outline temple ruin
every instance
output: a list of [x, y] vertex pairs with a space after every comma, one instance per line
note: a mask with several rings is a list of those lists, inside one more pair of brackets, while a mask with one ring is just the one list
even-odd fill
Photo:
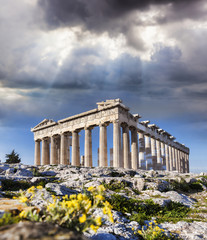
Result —
[[[103, 167], [108, 167], [107, 150], [107, 126], [113, 123], [113, 147], [110, 151], [110, 166], [131, 169], [148, 169], [174, 171], [185, 173], [189, 172], [189, 148], [182, 144], [176, 141], [174, 137], [170, 134], [149, 121], [138, 121], [142, 117], [138, 114], [131, 114], [128, 107], [124, 105], [120, 99], [114, 99], [96, 103], [98, 108], [63, 119], [56, 122], [52, 120], [46, 119], [30, 130], [34, 133], [35, 147], [35, 165], [44, 165], [49, 164], [53, 165], [60, 164], [66, 165], [91, 167], [93, 166], [92, 149], [92, 128], [99, 127], [99, 133], [98, 166]], [[84, 156], [80, 157], [79, 134], [81, 130], [85, 130]], [[70, 147], [72, 150], [70, 160]]]

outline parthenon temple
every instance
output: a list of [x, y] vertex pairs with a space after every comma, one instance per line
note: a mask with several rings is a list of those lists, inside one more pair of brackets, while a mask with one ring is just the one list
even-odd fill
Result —
[[[113, 99], [97, 103], [97, 108], [55, 122], [55, 121], [46, 119], [30, 130], [34, 133], [35, 147], [35, 165], [44, 165], [49, 164], [54, 165], [58, 164], [90, 167], [94, 166], [92, 155], [92, 131], [95, 127], [99, 128], [98, 166], [103, 167], [109, 166], [130, 169], [151, 169], [158, 170], [177, 171], [183, 173], [189, 172], [189, 148], [175, 140], [173, 136], [161, 128], [154, 124], [150, 124], [150, 121], [140, 121], [141, 116], [138, 114], [131, 114], [128, 107], [124, 105], [120, 99]], [[113, 124], [113, 148], [110, 149], [110, 164], [108, 164], [107, 137], [107, 128], [109, 124]], [[84, 156], [80, 156], [80, 149], [79, 132], [84, 129]]]

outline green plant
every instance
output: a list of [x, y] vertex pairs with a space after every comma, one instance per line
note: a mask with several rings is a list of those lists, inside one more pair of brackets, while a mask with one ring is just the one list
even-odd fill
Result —
[[24, 190], [29, 188], [30, 186], [31, 188], [31, 183], [28, 182], [24, 180], [16, 181], [8, 179], [3, 179], [2, 181], [1, 179], [2, 185], [2, 190], [5, 191], [3, 190], [8, 191], [17, 191], [21, 189]]
[[[111, 210], [111, 206], [109, 202], [104, 199], [103, 193], [106, 189], [101, 185], [96, 188], [90, 187], [86, 190], [89, 190], [83, 194], [73, 195], [67, 196], [69, 195], [64, 196], [62, 200], [53, 195], [52, 194], [53, 200], [51, 203], [48, 203], [45, 210], [41, 212], [36, 208], [33, 208], [29, 210], [24, 210], [19, 214], [20, 220], [38, 221], [42, 221], [49, 222], [80, 232], [86, 231], [90, 228], [95, 231], [102, 225], [102, 218], [98, 217], [94, 218], [93, 214], [97, 207], [102, 208], [104, 214], [108, 215], [109, 220], [113, 223], [113, 219]], [[41, 190], [43, 186], [39, 186], [36, 188], [33, 186], [25, 192], [21, 191], [21, 195], [18, 199], [29, 206], [31, 201], [40, 188]]]
[[[154, 203], [153, 201], [149, 199], [149, 200], [142, 201], [130, 198], [126, 198], [117, 194], [113, 194], [109, 200], [109, 201], [112, 206], [114, 210], [119, 211], [126, 215], [126, 217], [133, 221], [138, 221], [142, 226], [144, 222], [144, 220], [149, 220], [153, 217], [156, 217], [158, 222], [170, 221], [175, 222], [176, 222], [186, 217], [189, 211], [189, 208], [179, 203], [174, 202], [170, 202], [167, 206], [163, 207], [162, 207], [158, 204]], [[131, 215], [129, 216], [125, 213], [130, 213]]]
[[120, 181], [122, 182], [118, 181], [118, 182], [114, 180], [111, 180], [110, 183], [106, 184], [107, 183], [103, 183], [103, 186], [107, 189], [111, 190], [115, 192], [121, 192], [119, 191], [123, 190], [130, 185], [130, 183], [126, 181]]
[[152, 223], [151, 221], [149, 226], [147, 225], [144, 227], [142, 227], [142, 230], [138, 230], [134, 232], [134, 233], [140, 237], [144, 240], [173, 240], [178, 239], [176, 240], [180, 240], [182, 239], [177, 237], [171, 233], [169, 237], [165, 232], [165, 230], [159, 227], [156, 221], [153, 222]]
[[5, 213], [0, 219], [0, 227], [3, 226], [12, 224], [17, 223], [20, 221], [20, 217], [18, 216], [14, 216], [10, 213]]
[[16, 153], [15, 150], [11, 150], [13, 151], [9, 154], [7, 154], [5, 155], [6, 159], [6, 163], [11, 164], [16, 163], [20, 163], [21, 161], [21, 157], [20, 159], [19, 154]]

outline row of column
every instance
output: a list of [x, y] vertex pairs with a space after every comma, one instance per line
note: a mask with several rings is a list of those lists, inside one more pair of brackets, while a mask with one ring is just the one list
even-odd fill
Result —
[[139, 133], [139, 167], [143, 169], [151, 169], [149, 168], [161, 170], [164, 169], [171, 171], [175, 170], [179, 172], [189, 172], [189, 155], [175, 147], [148, 136], [146, 136], [142, 133]]
[[[175, 148], [164, 143], [144, 135], [143, 133], [139, 133], [139, 148], [138, 143], [137, 129], [134, 127], [129, 127], [126, 123], [122, 124], [118, 121], [113, 121], [113, 167], [119, 167], [136, 169], [140, 168], [145, 169], [163, 169], [163, 166], [166, 166], [166, 170], [173, 171], [171, 170], [176, 170], [180, 172], [189, 172], [188, 156], [189, 155]], [[36, 140], [35, 143], [35, 165], [58, 164], [70, 164], [70, 158], [69, 145], [72, 145], [72, 158], [71, 165], [76, 166], [80, 165], [79, 131], [72, 131], [72, 144], [69, 141], [69, 137], [68, 133], [64, 133], [50, 137], [43, 138], [42, 140]], [[108, 124], [104, 123], [99, 125], [99, 166], [104, 167], [108, 165], [107, 156], [107, 128]], [[84, 162], [84, 166], [88, 167], [92, 167], [92, 128], [90, 127], [85, 128]], [[129, 131], [131, 131], [131, 142], [128, 136], [130, 136]], [[42, 141], [42, 153], [40, 150], [41, 147], [40, 142]], [[122, 137], [121, 134], [121, 127], [122, 129]], [[131, 143], [131, 149], [130, 146], [130, 141]]]

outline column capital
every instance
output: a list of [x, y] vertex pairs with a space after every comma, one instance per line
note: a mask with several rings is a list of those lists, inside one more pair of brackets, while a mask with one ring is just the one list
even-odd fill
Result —
[[86, 126], [85, 125], [84, 130], [91, 130], [95, 127], [91, 126]]

